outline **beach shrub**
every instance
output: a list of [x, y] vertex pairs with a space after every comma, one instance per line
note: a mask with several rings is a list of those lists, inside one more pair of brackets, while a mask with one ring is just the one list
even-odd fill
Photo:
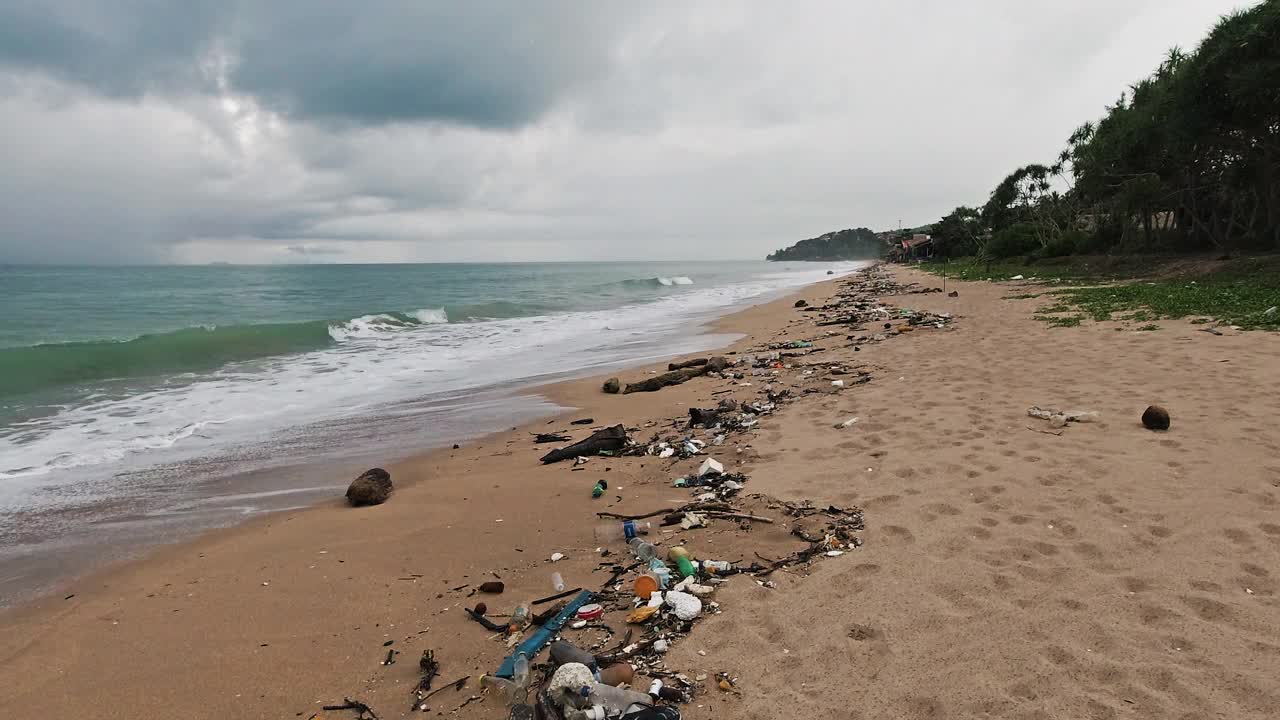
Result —
[[1028, 255], [1039, 249], [1040, 244], [1036, 237], [1033, 226], [1027, 223], [1019, 223], [997, 232], [987, 244], [986, 249], [989, 256], [996, 258], [1009, 258]]

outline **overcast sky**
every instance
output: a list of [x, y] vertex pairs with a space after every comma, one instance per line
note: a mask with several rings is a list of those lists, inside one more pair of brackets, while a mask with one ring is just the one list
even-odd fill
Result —
[[864, 225], [878, 229], [931, 222], [959, 204], [979, 204], [1006, 173], [1022, 163], [1052, 161], [1071, 131], [1156, 66], [1169, 46], [1194, 47], [1219, 15], [1246, 4], [1229, 0], [832, 0], [828, 2], [644, 2], [485, 0], [0, 0], [0, 262], [341, 262], [751, 258], [828, 230]]

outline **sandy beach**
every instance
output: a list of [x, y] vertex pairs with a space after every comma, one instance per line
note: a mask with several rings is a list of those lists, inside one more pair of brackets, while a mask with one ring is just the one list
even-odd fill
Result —
[[[1025, 283], [947, 283], [959, 292], [885, 296], [884, 304], [953, 316], [946, 328], [921, 327], [856, 347], [847, 338], [879, 331], [813, 326], [821, 314], [794, 308], [797, 297], [821, 306], [843, 287], [838, 279], [722, 319], [718, 329], [744, 336], [726, 351], [740, 355], [770, 343], [811, 338], [820, 352], [793, 359], [775, 378], [701, 378], [653, 393], [605, 395], [597, 377], [548, 386], [545, 395], [574, 412], [390, 466], [397, 490], [383, 506], [352, 509], [340, 497], [313, 509], [280, 513], [174, 546], [77, 581], [55, 595], [0, 616], [0, 716], [52, 718], [353, 718], [320, 707], [358, 697], [386, 719], [424, 715], [409, 710], [422, 650], [432, 649], [441, 665], [439, 684], [469, 676], [462, 691], [446, 690], [428, 702], [430, 716], [504, 718], [506, 710], [495, 696], [466, 704], [508, 650], [462, 611], [482, 598], [495, 614], [553, 592], [549, 576], [559, 570], [570, 587], [597, 589], [610, 576], [595, 548], [596, 512], [641, 513], [690, 501], [671, 481], [702, 462], [641, 456], [541, 465], [531, 433], [561, 430], [580, 440], [594, 428], [623, 422], [637, 441], [687, 422], [687, 408], [759, 399], [766, 380], [796, 396], [710, 454], [750, 478], [745, 491], [774, 524], [713, 523], [706, 529], [657, 533], [666, 545], [682, 540], [702, 556], [738, 562], [800, 550], [777, 501], [862, 507], [866, 525], [860, 549], [772, 574], [773, 588], [736, 575], [714, 593], [722, 613], [708, 614], [664, 656], [668, 669], [706, 679], [682, 712], [686, 718], [1271, 718], [1280, 702], [1280, 438], [1270, 423], [1280, 415], [1280, 398], [1272, 390], [1280, 363], [1280, 336], [1257, 332], [1205, 333], [1189, 322], [1165, 321], [1157, 332], [1134, 332], [1111, 322], [1056, 329], [1031, 317], [1045, 299], [1011, 299]], [[1026, 414], [1032, 405], [1098, 412], [1098, 421], [1055, 428]], [[1169, 408], [1173, 428], [1163, 434], [1143, 429], [1138, 417], [1153, 402]], [[870, 371], [872, 381], [835, 390], [827, 366]], [[938, 277], [893, 267], [896, 281], [937, 288]], [[507, 584], [502, 596], [472, 597], [475, 586], [498, 576]], [[617, 372], [624, 382], [646, 378], [664, 365]], [[604, 640], [599, 630], [565, 631], [571, 641]], [[722, 671], [736, 680], [734, 692], [719, 691], [713, 679]], [[593, 501], [590, 488], [599, 478], [609, 481], [605, 496]]]

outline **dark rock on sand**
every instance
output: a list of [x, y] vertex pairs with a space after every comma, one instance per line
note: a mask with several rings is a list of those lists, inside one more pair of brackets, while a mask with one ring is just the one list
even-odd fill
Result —
[[620, 380], [616, 376], [605, 381], [603, 385], [603, 392], [611, 394], [616, 394], [620, 392], [621, 387]]
[[794, 306], [796, 308], [803, 308], [808, 305], [807, 301], [803, 299], [798, 299], [800, 300], [795, 301]]
[[1161, 431], [1168, 430], [1170, 426], [1170, 418], [1167, 410], [1160, 406], [1152, 405], [1145, 410], [1142, 416], [1142, 422], [1145, 427], [1150, 430], [1157, 430]]
[[346, 493], [346, 497], [352, 506], [364, 506], [381, 504], [388, 499], [393, 489], [390, 473], [381, 468], [373, 468], [363, 473], [351, 483]]

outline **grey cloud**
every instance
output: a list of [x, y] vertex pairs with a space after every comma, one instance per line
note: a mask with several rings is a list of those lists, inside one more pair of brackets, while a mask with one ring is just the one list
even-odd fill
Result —
[[52, 5], [0, 0], [0, 240], [0, 261], [62, 262], [515, 260], [752, 257], [833, 228], [931, 222], [958, 204], [979, 202], [1011, 167], [1053, 157], [1070, 131], [1156, 64], [1169, 44], [1192, 45], [1235, 0], [1089, 1], [1050, 7], [1004, 0], [945, 4], [920, 0], [891, 3], [567, 3], [301, 0], [194, 2], [56, 0]]
[[215, 89], [222, 62], [232, 91], [253, 95], [268, 107], [299, 119], [355, 125], [407, 122], [442, 122], [490, 128], [512, 128], [533, 122], [569, 92], [608, 74], [611, 42], [627, 12], [612, 12], [602, 4], [554, 0], [535, 4], [496, 0], [460, 3], [419, 0], [272, 0], [268, 2], [197, 0], [0, 0], [0, 65], [45, 72], [111, 97]]
[[135, 97], [150, 91], [184, 91], [209, 86], [200, 71], [200, 58], [208, 51], [211, 40], [219, 33], [221, 4], [212, 0], [187, 0], [181, 3], [164, 0], [55, 0], [0, 0], [0, 64], [13, 68], [41, 71], [112, 97]]

